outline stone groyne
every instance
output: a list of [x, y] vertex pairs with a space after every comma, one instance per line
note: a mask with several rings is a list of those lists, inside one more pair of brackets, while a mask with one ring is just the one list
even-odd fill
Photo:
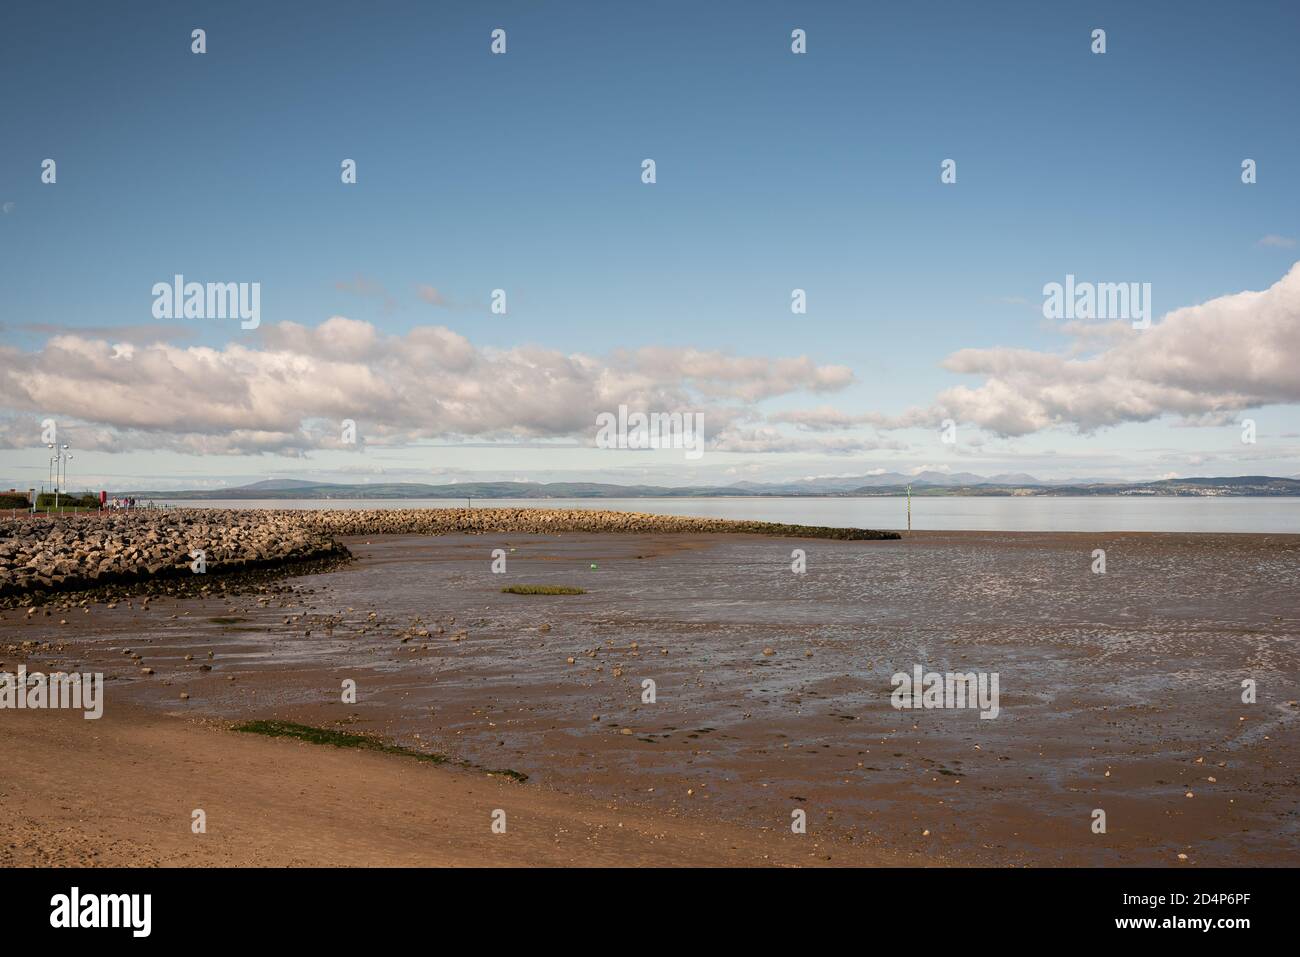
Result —
[[743, 533], [779, 537], [796, 537], [849, 540], [899, 539], [898, 533], [852, 528], [840, 528], [587, 509], [495, 508], [490, 506], [477, 508], [311, 510], [297, 514], [310, 527], [336, 535], [348, 536], [380, 534], [485, 534], [492, 533], [549, 534], [569, 532], [639, 534], [698, 534]]
[[561, 533], [690, 534], [746, 533], [769, 536], [854, 540], [897, 539], [894, 532], [596, 510], [488, 507], [436, 509], [362, 509], [244, 510], [180, 509], [88, 513], [51, 517], [39, 515], [0, 520], [0, 597], [95, 588], [104, 585], [195, 576], [270, 568], [323, 559], [346, 558], [350, 554], [337, 538], [389, 534], [554, 534]]

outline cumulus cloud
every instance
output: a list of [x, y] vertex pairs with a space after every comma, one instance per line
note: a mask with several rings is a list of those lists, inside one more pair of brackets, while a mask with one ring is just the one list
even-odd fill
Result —
[[1261, 238], [1256, 244], [1262, 247], [1289, 248], [1294, 248], [1297, 244], [1296, 239], [1278, 234], [1268, 234]]
[[924, 410], [912, 410], [902, 415], [892, 416], [873, 411], [855, 412], [846, 412], [829, 405], [824, 405], [810, 409], [792, 410], [768, 415], [767, 422], [793, 425], [800, 432], [826, 432], [852, 430], [867, 426], [890, 429], [931, 424], [932, 413]]
[[21, 331], [47, 337], [65, 334], [107, 340], [114, 343], [146, 343], [162, 341], [187, 341], [195, 338], [196, 332], [190, 327], [157, 323], [114, 326], [73, 326], [55, 323], [24, 323], [16, 327]]
[[1105, 339], [1105, 348], [1087, 355], [1064, 355], [1014, 348], [964, 349], [949, 356], [942, 365], [951, 372], [984, 377], [981, 385], [957, 387], [941, 392], [929, 414], [932, 419], [948, 417], [1004, 435], [1021, 435], [1060, 425], [1088, 433], [1104, 427], [1174, 415], [1196, 424], [1222, 424], [1242, 410], [1271, 404], [1300, 402], [1300, 266], [1300, 262], [1268, 290], [1239, 292], [1171, 312], [1146, 331], [1108, 325], [1087, 333], [1086, 339]]
[[948, 356], [941, 365], [951, 372], [984, 378], [981, 384], [957, 386], [940, 392], [932, 403], [892, 415], [871, 411], [844, 411], [828, 405], [773, 414], [767, 421], [792, 425], [800, 432], [834, 432], [869, 425], [878, 429], [935, 428], [948, 418], [1008, 438], [1061, 426], [1086, 434], [1105, 427], [1175, 415], [1177, 426], [1222, 426], [1238, 421], [1242, 410], [1300, 400], [1300, 262], [1268, 290], [1236, 293], [1171, 312], [1149, 329], [1136, 331], [1128, 321], [1066, 321], [1055, 328], [1070, 340], [1059, 353], [1011, 348], [962, 349]]
[[801, 431], [821, 432], [844, 430], [879, 420], [883, 417], [870, 413], [853, 414], [845, 412], [830, 406], [823, 405], [812, 409], [795, 410], [772, 414], [768, 421], [791, 424]]
[[1084, 432], [1172, 415], [1181, 426], [1230, 424], [1246, 409], [1300, 400], [1300, 263], [1267, 290], [1235, 293], [1171, 312], [1145, 331], [1124, 323], [1065, 323], [1057, 329], [1070, 340], [1059, 352], [998, 347], [960, 350], [944, 359], [945, 369], [981, 380], [941, 391], [932, 403], [895, 414], [821, 406], [763, 417], [760, 403], [783, 396], [832, 394], [856, 382], [850, 368], [799, 357], [761, 357], [687, 348], [647, 347], [594, 355], [523, 345], [508, 349], [481, 347], [445, 326], [418, 326], [400, 335], [388, 335], [367, 322], [336, 316], [314, 327], [288, 322], [263, 326], [257, 333], [219, 348], [179, 345], [139, 331], [49, 328], [54, 334], [36, 352], [0, 345], [0, 409], [11, 413], [0, 425], [0, 447], [30, 447], [45, 415], [76, 426], [78, 447], [111, 450], [167, 448], [205, 454], [295, 453], [340, 446], [339, 422], [352, 418], [365, 444], [397, 444], [437, 439], [452, 441], [592, 441], [596, 415], [626, 405], [635, 411], [703, 411], [711, 449], [739, 452], [854, 453], [904, 447], [856, 430], [936, 427], [948, 418], [1006, 437], [1060, 427]]
[[[439, 438], [457, 440], [592, 439], [596, 414], [623, 405], [648, 411], [704, 411], [711, 435], [757, 418], [752, 403], [795, 392], [829, 393], [853, 383], [853, 373], [843, 366], [819, 365], [807, 358], [739, 357], [716, 351], [654, 347], [597, 356], [522, 345], [508, 350], [478, 347], [456, 332], [441, 326], [419, 326], [401, 335], [386, 335], [369, 323], [336, 316], [313, 328], [288, 322], [265, 326], [254, 336], [216, 348], [155, 342], [127, 346], [70, 331], [53, 336], [35, 353], [0, 346], [0, 408], [77, 423], [80, 448], [168, 448], [201, 453], [296, 452], [339, 445], [339, 422], [351, 418], [369, 444], [393, 444]], [[30, 419], [0, 427], [0, 443], [29, 446], [37, 432]]]
[[829, 392], [842, 389], [856, 381], [849, 367], [834, 365], [817, 365], [807, 357], [770, 359], [754, 357], [735, 357], [713, 351], [704, 351], [688, 348], [647, 347], [633, 351], [621, 351], [615, 354], [615, 362], [645, 381], [664, 375], [696, 390], [704, 397], [735, 399], [753, 402], [796, 391]]
[[931, 428], [937, 426], [945, 416], [938, 409], [922, 407], [913, 408], [895, 415], [872, 411], [847, 412], [829, 405], [824, 405], [809, 409], [792, 410], [771, 414], [766, 417], [766, 422], [793, 425], [797, 431], [818, 433], [853, 430], [868, 426], [886, 430], [919, 427]]

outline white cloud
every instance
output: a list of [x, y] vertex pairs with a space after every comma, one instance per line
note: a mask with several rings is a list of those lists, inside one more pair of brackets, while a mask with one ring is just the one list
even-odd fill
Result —
[[[1118, 329], [1112, 325], [1099, 330], [1107, 345], [1102, 351], [1082, 357], [1009, 348], [965, 349], [948, 356], [943, 366], [955, 373], [985, 377], [981, 385], [956, 387], [940, 393], [929, 415], [934, 420], [947, 416], [1004, 435], [1021, 435], [1056, 426], [1068, 426], [1082, 432], [1169, 415], [1207, 424], [1221, 424], [1241, 410], [1270, 404], [1300, 402], [1300, 267], [1300, 262], [1268, 290], [1241, 292], [1173, 311], [1148, 330]], [[915, 421], [915, 410], [904, 419]]]
[[[302, 452], [307, 449], [339, 447], [339, 421], [353, 418], [363, 439], [372, 444], [394, 444], [432, 438], [496, 440], [591, 438], [597, 413], [623, 405], [648, 411], [703, 411], [711, 435], [758, 417], [751, 404], [768, 398], [801, 392], [828, 393], [853, 383], [853, 374], [843, 366], [819, 365], [806, 357], [739, 357], [715, 351], [654, 347], [596, 356], [523, 345], [507, 350], [477, 347], [462, 335], [440, 326], [421, 326], [401, 335], [385, 335], [369, 323], [336, 316], [314, 328], [288, 322], [262, 328], [258, 337], [216, 348], [148, 342], [123, 350], [102, 339], [70, 332], [56, 335], [35, 353], [0, 346], [0, 408], [78, 422], [78, 446], [108, 450], [166, 448], [202, 453]], [[11, 446], [30, 446], [38, 431], [28, 422], [0, 425], [0, 440]], [[740, 448], [777, 440], [736, 435], [726, 440]]]
[[53, 323], [26, 323], [17, 327], [22, 331], [48, 337], [63, 334], [75, 335], [87, 338], [102, 338], [114, 343], [143, 343], [163, 341], [187, 341], [196, 337], [196, 331], [191, 327], [158, 323], [112, 326], [91, 326], [79, 327]]
[[820, 432], [850, 429], [865, 424], [872, 424], [880, 421], [885, 417], [871, 413], [850, 414], [829, 406], [824, 405], [813, 409], [787, 411], [769, 416], [767, 421], [792, 424], [801, 431]]

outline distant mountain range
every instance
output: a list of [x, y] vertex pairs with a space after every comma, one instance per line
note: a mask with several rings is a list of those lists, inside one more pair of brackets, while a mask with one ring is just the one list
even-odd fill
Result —
[[913, 496], [1300, 496], [1300, 479], [1259, 476], [1189, 478], [1130, 483], [1078, 480], [1060, 483], [1044, 482], [1023, 473], [982, 477], [971, 473], [945, 473], [929, 471], [910, 477], [899, 473], [812, 479], [781, 483], [740, 482], [723, 486], [672, 487], [573, 482], [538, 483], [524, 482], [470, 482], [438, 485], [411, 483], [332, 484], [293, 480], [268, 480], [231, 488], [203, 490], [113, 492], [138, 498], [185, 500], [243, 499], [472, 499], [665, 498], [793, 496], [826, 497], [868, 497], [905, 495], [909, 487]]

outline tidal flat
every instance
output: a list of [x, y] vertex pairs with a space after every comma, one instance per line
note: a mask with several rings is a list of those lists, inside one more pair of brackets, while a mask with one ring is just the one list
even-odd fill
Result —
[[[342, 537], [355, 560], [323, 571], [207, 596], [168, 596], [0, 614], [3, 666], [106, 672], [106, 707], [215, 722], [279, 721], [375, 738], [400, 748], [528, 776], [510, 800], [560, 797], [715, 833], [740, 834], [796, 863], [872, 862], [1009, 865], [1294, 865], [1300, 862], [1300, 609], [1293, 598], [1300, 573], [1300, 536], [1242, 534], [925, 532], [895, 540], [837, 541], [746, 534], [490, 533]], [[969, 708], [896, 709], [890, 679], [919, 665], [927, 671], [999, 674], [1000, 705], [994, 721]], [[666, 862], [659, 852], [629, 844], [615, 855], [619, 863]], [[681, 857], [688, 863], [735, 862], [720, 845], [711, 857], [707, 840]], [[512, 586], [562, 587], [582, 593], [511, 595]], [[796, 811], [806, 814], [806, 834], [791, 834]], [[1096, 549], [1106, 551], [1106, 573], [1093, 572]], [[21, 761], [21, 746], [11, 741], [5, 756]]]

